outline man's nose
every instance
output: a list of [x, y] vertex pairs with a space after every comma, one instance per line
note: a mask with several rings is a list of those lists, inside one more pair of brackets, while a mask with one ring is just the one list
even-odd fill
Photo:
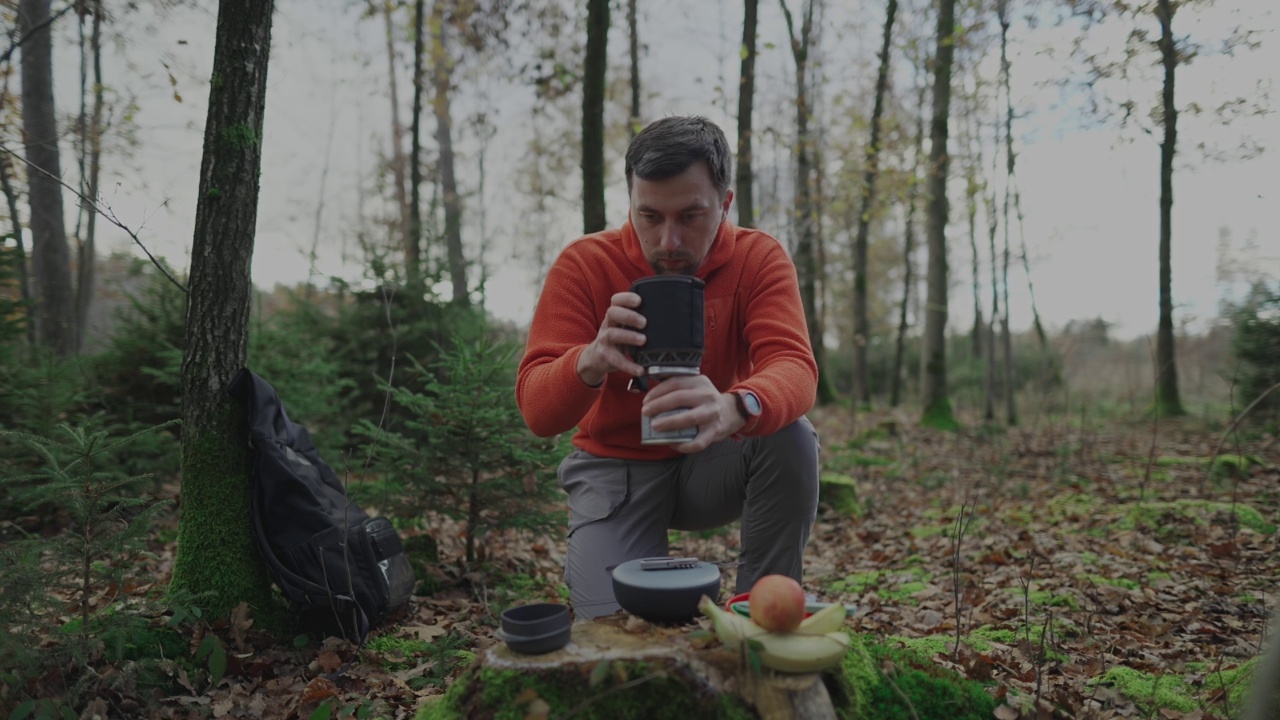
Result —
[[666, 252], [671, 252], [678, 249], [681, 245], [681, 239], [679, 230], [677, 224], [669, 222], [663, 225], [661, 232], [660, 245], [660, 249]]

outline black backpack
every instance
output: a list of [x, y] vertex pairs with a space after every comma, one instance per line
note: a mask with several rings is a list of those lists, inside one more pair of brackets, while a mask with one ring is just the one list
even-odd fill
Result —
[[394, 527], [385, 517], [372, 518], [349, 498], [335, 473], [318, 455], [307, 429], [290, 421], [274, 387], [245, 367], [232, 379], [227, 391], [245, 405], [254, 460], [251, 478], [250, 519], [255, 539], [273, 581], [278, 585], [307, 630], [363, 642], [369, 631], [406, 604], [415, 584], [414, 572]]

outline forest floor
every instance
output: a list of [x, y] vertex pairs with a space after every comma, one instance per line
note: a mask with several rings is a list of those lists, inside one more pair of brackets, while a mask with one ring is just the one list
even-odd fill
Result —
[[[1225, 438], [1199, 420], [1130, 423], [1077, 418], [1031, 418], [1015, 429], [984, 430], [976, 423], [959, 432], [924, 431], [909, 419], [828, 410], [811, 415], [822, 436], [824, 476], [856, 487], [856, 501], [823, 505], [806, 557], [805, 590], [821, 600], [857, 605], [846, 626], [876, 642], [900, 644], [979, 682], [1024, 717], [1036, 717], [1036, 705], [1059, 717], [1235, 717], [1242, 706], [1252, 659], [1259, 655], [1278, 596], [1280, 487], [1278, 437]], [[175, 688], [146, 712], [153, 717], [406, 718], [466, 669], [476, 650], [494, 643], [499, 612], [524, 601], [564, 601], [561, 568], [564, 540], [507, 534], [484, 538], [481, 562], [462, 563], [462, 537], [457, 525], [431, 518], [441, 559], [417, 568], [430, 593], [416, 596], [407, 617], [375, 633], [362, 649], [334, 639], [281, 645], [256, 632], [245, 616], [214, 628], [227, 649], [215, 683], [204, 670], [215, 656], [197, 636], [188, 642], [199, 668], [174, 671]], [[720, 561], [737, 557], [737, 528], [711, 533], [673, 533], [672, 552]], [[93, 700], [102, 717], [132, 717], [142, 690], [117, 687]], [[155, 549], [155, 586], [166, 584], [175, 546], [171, 540]]]

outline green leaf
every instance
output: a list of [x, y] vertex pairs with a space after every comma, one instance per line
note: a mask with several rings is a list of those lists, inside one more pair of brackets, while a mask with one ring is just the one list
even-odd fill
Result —
[[309, 635], [304, 633], [297, 636], [293, 639], [292, 644], [296, 649], [300, 649], [306, 646], [310, 641]]
[[225, 651], [220, 643], [216, 643], [209, 660], [209, 668], [211, 675], [211, 680], [213, 684], [217, 684], [223, 676], [227, 667], [227, 659]]
[[310, 720], [329, 720], [332, 716], [332, 707], [330, 704], [329, 700], [325, 700], [316, 708], [310, 716]]
[[198, 648], [194, 658], [196, 662], [200, 662], [219, 644], [216, 636], [212, 634], [207, 634], [202, 640]]
[[589, 688], [596, 688], [607, 679], [610, 671], [611, 660], [605, 659], [598, 662], [593, 669], [589, 679]]
[[29, 716], [34, 710], [37, 703], [33, 700], [28, 700], [18, 705], [9, 716], [9, 720], [23, 720]]
[[366, 720], [373, 713], [373, 703], [368, 701], [367, 701], [359, 707], [355, 714], [356, 720]]

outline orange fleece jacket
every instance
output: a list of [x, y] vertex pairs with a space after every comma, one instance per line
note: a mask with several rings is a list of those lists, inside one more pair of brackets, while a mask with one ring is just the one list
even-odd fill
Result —
[[[572, 440], [576, 447], [598, 456], [645, 460], [667, 459], [681, 454], [667, 446], [645, 446], [640, 444], [640, 413], [642, 394], [627, 392], [628, 374], [612, 372], [598, 388], [587, 386], [576, 372], [579, 355], [596, 337], [613, 294], [629, 289], [633, 281], [654, 274], [629, 221], [622, 227], [579, 238], [564, 249], [550, 269], [531, 324], [525, 352], [518, 371], [516, 398], [526, 423], [538, 436], [550, 436], [579, 427]], [[797, 420], [814, 405], [818, 369], [809, 342], [794, 264], [778, 241], [762, 231], [737, 227], [725, 220], [696, 276], [705, 281], [704, 351], [701, 370], [721, 392], [748, 388], [760, 398], [764, 409], [760, 420], [743, 431], [747, 435], [769, 435]]]

